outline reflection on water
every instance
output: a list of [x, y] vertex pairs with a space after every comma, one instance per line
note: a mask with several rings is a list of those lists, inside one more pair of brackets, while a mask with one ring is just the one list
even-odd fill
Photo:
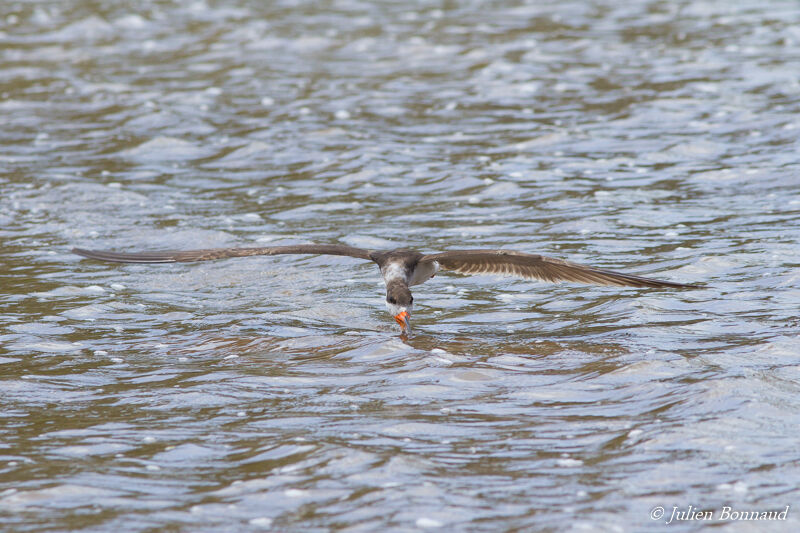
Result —
[[[781, 510], [797, 500], [798, 353], [798, 148], [800, 12], [790, 3], [595, 2], [454, 4], [192, 2], [23, 3], [7, 6], [0, 24], [0, 287], [0, 359], [2, 400], [0, 508], [14, 531], [55, 529], [317, 530], [642, 530], [655, 506]], [[127, 250], [262, 245], [312, 241], [378, 248], [405, 246], [431, 251], [471, 247], [509, 247], [638, 274], [708, 285], [692, 292], [540, 284], [506, 278], [439, 276], [415, 290], [414, 338], [402, 340], [382, 304], [383, 287], [376, 266], [342, 257], [259, 257], [198, 264], [114, 265], [85, 261], [68, 253], [72, 246]], [[769, 530], [796, 530], [795, 510]], [[701, 524], [684, 522], [669, 527], [695, 531]]]

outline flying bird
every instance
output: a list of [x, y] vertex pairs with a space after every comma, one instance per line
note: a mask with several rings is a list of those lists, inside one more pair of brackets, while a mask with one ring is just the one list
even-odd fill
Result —
[[536, 254], [499, 249], [459, 250], [428, 254], [406, 249], [384, 250], [369, 250], [342, 245], [309, 244], [283, 246], [238, 248], [224, 248], [178, 251], [156, 251], [124, 253], [73, 248], [72, 253], [91, 259], [123, 263], [165, 263], [201, 261], [262, 255], [301, 254], [346, 256], [375, 262], [380, 269], [386, 288], [386, 306], [405, 335], [411, 332], [410, 320], [414, 301], [409, 287], [421, 284], [430, 279], [440, 270], [466, 274], [483, 274], [510, 275], [528, 279], [552, 282], [568, 281], [596, 285], [683, 289], [700, 287], [696, 285], [665, 281], [596, 268]]

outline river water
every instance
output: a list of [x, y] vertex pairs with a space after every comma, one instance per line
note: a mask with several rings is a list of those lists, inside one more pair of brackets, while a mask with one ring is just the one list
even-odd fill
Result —
[[[800, 523], [800, 224], [800, 8], [795, 2], [655, 1], [472, 2], [252, 1], [75, 2], [6, 2], [0, 17], [0, 514], [12, 531], [587, 531], [698, 530], [711, 522], [727, 531], [796, 531]], [[68, 253], [72, 247], [124, 250], [260, 246], [305, 242], [342, 243], [374, 249], [407, 246], [429, 251], [490, 246], [536, 252], [626, 272], [707, 285], [690, 291], [603, 288], [442, 274], [415, 290], [414, 337], [403, 340], [385, 307], [377, 267], [345, 257], [258, 257], [192, 264], [120, 265], [88, 261]], [[724, 519], [724, 506], [734, 511], [790, 511], [771, 523]], [[712, 511], [712, 521], [701, 520], [688, 509]]]

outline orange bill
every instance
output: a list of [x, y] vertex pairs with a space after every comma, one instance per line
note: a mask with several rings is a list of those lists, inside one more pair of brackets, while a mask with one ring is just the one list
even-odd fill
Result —
[[410, 315], [407, 311], [403, 311], [394, 316], [397, 323], [401, 326], [403, 334], [410, 334], [411, 330], [410, 321]]
[[394, 316], [394, 317], [396, 321], [400, 326], [405, 328], [407, 326], [407, 322], [410, 316], [408, 312], [406, 311], [402, 311], [402, 312]]

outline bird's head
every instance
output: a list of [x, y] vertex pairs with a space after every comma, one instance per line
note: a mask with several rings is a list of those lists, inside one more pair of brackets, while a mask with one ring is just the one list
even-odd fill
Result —
[[386, 303], [389, 311], [402, 329], [403, 333], [411, 333], [410, 319], [410, 315], [413, 309], [413, 297], [407, 286], [393, 285], [387, 288]]

